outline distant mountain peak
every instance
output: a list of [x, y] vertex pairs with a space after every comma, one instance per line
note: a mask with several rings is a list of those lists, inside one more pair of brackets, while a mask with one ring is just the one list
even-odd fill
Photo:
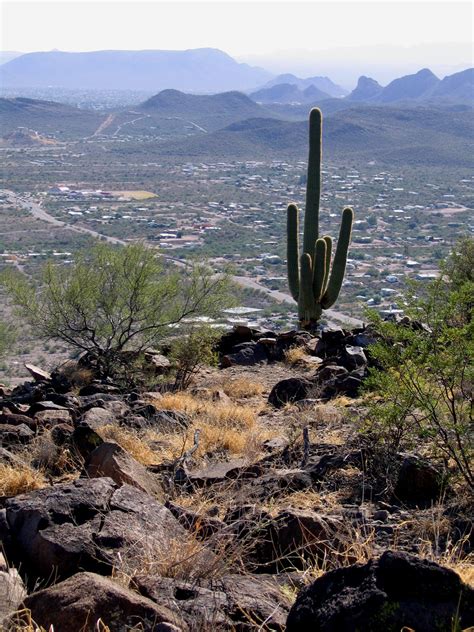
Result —
[[355, 101], [369, 101], [380, 94], [382, 92], [383, 88], [377, 81], [369, 77], [362, 75], [358, 80], [357, 86], [347, 98], [348, 100]]
[[380, 101], [385, 103], [389, 102], [402, 101], [406, 99], [417, 99], [425, 97], [429, 95], [440, 81], [438, 77], [427, 67], [413, 74], [404, 76], [394, 80], [385, 87], [379, 97]]

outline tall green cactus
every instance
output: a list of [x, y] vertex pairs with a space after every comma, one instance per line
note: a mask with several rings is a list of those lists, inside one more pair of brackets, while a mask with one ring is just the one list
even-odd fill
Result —
[[303, 254], [299, 257], [299, 242], [298, 209], [295, 204], [289, 204], [287, 212], [287, 247], [288, 279], [290, 291], [298, 306], [300, 326], [307, 329], [314, 328], [322, 314], [322, 310], [331, 307], [337, 299], [343, 282], [354, 216], [352, 208], [346, 207], [343, 211], [337, 246], [331, 270], [332, 239], [328, 236], [319, 237], [319, 216], [321, 180], [322, 134], [322, 113], [317, 107], [310, 111], [309, 132], [309, 153], [303, 243]]

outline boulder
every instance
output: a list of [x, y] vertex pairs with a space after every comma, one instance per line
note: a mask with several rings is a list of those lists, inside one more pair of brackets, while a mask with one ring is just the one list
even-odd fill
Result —
[[32, 364], [25, 363], [24, 366], [33, 378], [33, 379], [38, 382], [51, 381], [51, 374], [48, 372]]
[[162, 375], [168, 372], [171, 367], [171, 363], [169, 359], [165, 356], [158, 352], [148, 351], [144, 353], [145, 361], [153, 370], [156, 375]]
[[217, 518], [208, 515], [195, 512], [187, 508], [184, 508], [168, 500], [165, 505], [184, 528], [191, 532], [198, 540], [207, 540], [219, 535], [227, 525]]
[[343, 352], [339, 355], [338, 359], [338, 363], [350, 371], [367, 365], [367, 359], [363, 350], [362, 347], [357, 346], [345, 345]]
[[115, 423], [116, 419], [115, 413], [100, 407], [93, 407], [86, 411], [82, 417], [81, 421], [86, 424], [93, 429], [97, 429], [103, 426]]
[[143, 560], [165, 555], [171, 543], [176, 540], [185, 541], [190, 536], [167, 509], [146, 493], [128, 485], [119, 488], [110, 478], [80, 479], [79, 480], [19, 495], [6, 501], [6, 519], [11, 537], [12, 559], [23, 568], [30, 578], [56, 576], [64, 578], [83, 570], [109, 575], [114, 567], [132, 574], [143, 565]]
[[163, 494], [163, 490], [158, 482], [151, 474], [147, 472], [146, 468], [136, 460], [118, 444], [113, 442], [104, 442], [90, 453], [86, 460], [84, 467], [84, 474], [90, 478], [109, 477], [118, 485], [128, 484], [149, 494], [158, 498], [162, 498]]
[[337, 519], [321, 515], [311, 510], [287, 509], [274, 516], [254, 505], [246, 505], [232, 511], [225, 517], [225, 522], [232, 525], [238, 539], [246, 543], [246, 565], [257, 573], [272, 573], [305, 568], [307, 564], [321, 562], [330, 552], [331, 556], [341, 545], [340, 535], [343, 531], [343, 526]]
[[139, 592], [159, 604], [165, 605], [188, 623], [191, 629], [196, 630], [206, 629], [210, 622], [215, 630], [244, 630], [265, 629], [283, 632], [290, 603], [289, 599], [283, 594], [274, 577], [228, 574], [210, 581], [204, 580], [197, 584], [154, 576], [139, 576], [136, 581]]
[[274, 385], [268, 397], [268, 402], [277, 408], [281, 408], [288, 403], [293, 403], [307, 398], [311, 390], [314, 386], [313, 383], [306, 379], [302, 378], [288, 378], [281, 381]]
[[0, 427], [0, 446], [9, 447], [24, 445], [30, 443], [36, 434], [25, 424], [16, 425], [2, 424]]
[[266, 363], [268, 360], [268, 354], [265, 345], [259, 343], [255, 343], [243, 343], [249, 346], [237, 345], [239, 346], [234, 348], [237, 351], [226, 355], [221, 358], [221, 368], [227, 368], [237, 365], [240, 366], [251, 366], [262, 363]]
[[453, 621], [459, 620], [458, 629], [466, 629], [474, 624], [474, 591], [463, 584], [456, 573], [435, 563], [402, 553], [386, 551], [378, 560], [371, 560], [366, 565], [358, 564], [328, 572], [300, 592], [289, 614], [287, 622], [287, 632], [298, 632], [305, 630], [331, 632], [355, 632], [359, 630], [378, 632], [387, 632], [411, 629], [421, 632], [453, 629]]
[[[158, 631], [160, 623], [178, 624], [180, 630], [188, 630], [187, 626], [164, 605], [160, 605], [120, 585], [112, 580], [90, 572], [80, 572], [66, 580], [30, 595], [25, 601], [25, 607], [29, 609], [35, 623], [47, 629], [53, 626], [55, 632], [92, 632], [107, 627], [116, 632], [126, 632], [139, 625], [141, 629]], [[100, 618], [104, 626], [96, 624]]]
[[444, 478], [441, 472], [429, 462], [415, 455], [408, 454], [403, 456], [403, 460], [399, 471], [394, 492], [395, 497], [400, 501], [422, 506], [430, 505], [434, 501], [439, 499], [442, 493]]
[[99, 436], [95, 430], [91, 428], [85, 423], [80, 423], [74, 430], [70, 438], [71, 446], [82, 459], [87, 459], [89, 455], [99, 446], [103, 443], [103, 439]]
[[3, 629], [2, 623], [6, 625], [7, 621], [12, 614], [19, 609], [20, 605], [27, 595], [26, 589], [20, 576], [17, 570], [8, 566], [2, 553], [0, 551], [0, 628]]
[[27, 426], [32, 430], [35, 431], [37, 425], [35, 421], [30, 417], [26, 415], [16, 413], [4, 412], [0, 415], [0, 426], [6, 424], [12, 426], [17, 426], [23, 424]]

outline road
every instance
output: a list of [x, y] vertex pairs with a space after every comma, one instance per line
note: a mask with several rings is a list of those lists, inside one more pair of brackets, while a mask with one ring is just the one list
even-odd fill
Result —
[[[19, 205], [26, 209], [35, 217], [52, 225], [73, 231], [78, 233], [87, 234], [93, 237], [98, 238], [109, 243], [119, 245], [125, 245], [127, 242], [118, 238], [107, 236], [91, 229], [75, 226], [63, 221], [59, 220], [46, 212], [39, 204], [28, 199], [24, 199], [17, 194], [11, 191], [3, 190], [0, 194], [6, 195], [11, 203]], [[274, 291], [248, 277], [240, 276], [232, 276], [233, 280], [238, 284], [242, 286], [260, 291], [272, 297], [276, 302], [283, 303], [289, 303], [296, 307], [294, 300], [290, 295], [279, 291]], [[349, 316], [337, 311], [329, 309], [324, 311], [325, 317], [330, 321], [336, 323], [343, 323], [353, 327], [358, 327], [363, 324], [361, 320]], [[163, 254], [165, 259], [172, 261], [180, 267], [187, 265], [178, 259]]]

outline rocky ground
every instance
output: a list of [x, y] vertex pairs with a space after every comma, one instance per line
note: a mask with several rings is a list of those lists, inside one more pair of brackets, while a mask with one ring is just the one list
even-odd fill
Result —
[[[239, 327], [220, 340], [220, 368], [202, 370], [184, 393], [161, 390], [124, 391], [109, 381], [96, 380], [91, 371], [80, 367], [50, 374], [30, 365], [31, 380], [11, 390], [4, 389], [0, 402], [0, 533], [4, 554], [0, 561], [0, 620], [5, 630], [29, 631], [54, 628], [54, 632], [145, 630], [167, 631], [364, 630], [462, 630], [474, 625], [474, 573], [472, 563], [472, 499], [461, 489], [443, 489], [437, 471], [417, 454], [397, 454], [397, 477], [393, 490], [383, 490], [370, 472], [371, 446], [359, 431], [365, 410], [360, 390], [370, 364], [370, 330], [330, 330], [317, 339], [306, 333], [273, 334]], [[150, 358], [158, 374], [166, 370], [166, 358]]]

